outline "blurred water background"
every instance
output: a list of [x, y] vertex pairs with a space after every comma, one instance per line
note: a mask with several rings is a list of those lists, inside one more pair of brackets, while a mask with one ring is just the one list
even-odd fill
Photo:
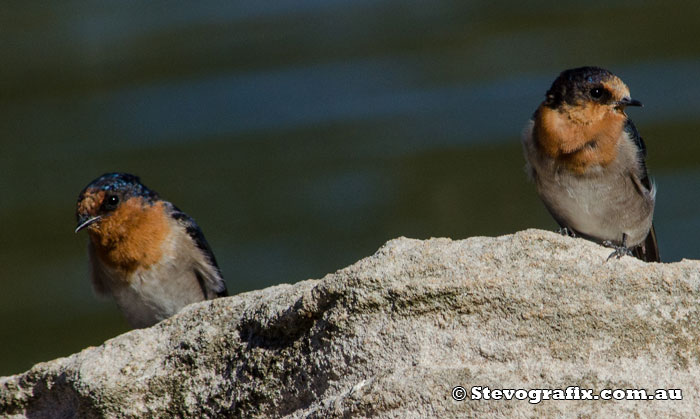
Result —
[[213, 248], [232, 294], [322, 276], [371, 254], [387, 240], [401, 235], [415, 238], [493, 236], [530, 228], [556, 229], [525, 176], [519, 139], [520, 131], [561, 69], [584, 65], [601, 65], [620, 75], [646, 107], [628, 110], [646, 140], [650, 155], [647, 165], [659, 188], [655, 220], [662, 256], [667, 261], [700, 257], [700, 1], [556, 1], [276, 0], [184, 2], [33, 1], [4, 3], [0, 16], [0, 235], [0, 376], [19, 372], [38, 362], [69, 354], [129, 330], [111, 301], [94, 297], [87, 278], [86, 235], [73, 233], [76, 195], [91, 180], [107, 171], [129, 171], [198, 220]]

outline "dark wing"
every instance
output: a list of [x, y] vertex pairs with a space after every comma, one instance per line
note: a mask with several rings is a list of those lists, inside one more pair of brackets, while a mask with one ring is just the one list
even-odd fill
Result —
[[[641, 184], [650, 192], [652, 187], [647, 170], [645, 161], [647, 154], [646, 146], [641, 136], [632, 121], [628, 118], [625, 126], [625, 130], [629, 136], [634, 142], [638, 149], [639, 157], [642, 173], [640, 180]], [[647, 262], [660, 262], [660, 258], [659, 253], [654, 226], [652, 226], [647, 236], [640, 246], [634, 249], [635, 256], [640, 259]]]
[[640, 178], [641, 183], [649, 190], [651, 190], [651, 182], [649, 178], [645, 161], [647, 156], [646, 146], [636, 127], [630, 119], [628, 118], [625, 125], [625, 131], [634, 142], [638, 149], [639, 160], [641, 168], [642, 174]]
[[187, 233], [205, 257], [208, 263], [206, 267], [194, 267], [195, 275], [206, 298], [209, 299], [228, 296], [226, 285], [213, 253], [200, 228], [192, 218], [171, 204], [170, 216], [184, 227]]

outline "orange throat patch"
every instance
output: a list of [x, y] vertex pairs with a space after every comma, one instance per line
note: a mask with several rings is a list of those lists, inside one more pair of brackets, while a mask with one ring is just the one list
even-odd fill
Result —
[[607, 166], [616, 159], [618, 151], [618, 142], [623, 131], [626, 119], [625, 114], [605, 106], [594, 104], [588, 104], [584, 106], [571, 107], [567, 106], [561, 111], [541, 105], [536, 114], [533, 135], [538, 147], [543, 153], [561, 163], [569, 170], [582, 175], [591, 165]]
[[130, 198], [111, 214], [89, 229], [89, 233], [97, 255], [102, 262], [113, 268], [129, 274], [139, 268], [146, 268], [160, 261], [163, 253], [162, 244], [169, 232], [170, 227], [161, 201], [151, 206], [142, 204], [141, 198]]

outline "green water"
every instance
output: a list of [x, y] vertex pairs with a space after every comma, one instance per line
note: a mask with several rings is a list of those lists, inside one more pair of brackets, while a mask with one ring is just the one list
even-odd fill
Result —
[[28, 2], [5, 6], [0, 16], [0, 218], [2, 225], [0, 247], [0, 376], [20, 372], [35, 363], [67, 355], [129, 330], [111, 301], [94, 298], [87, 278], [86, 235], [73, 233], [75, 200], [79, 191], [94, 178], [107, 171], [129, 171], [198, 220], [217, 256], [231, 293], [323, 276], [374, 252], [385, 241], [400, 236], [419, 238], [507, 234], [530, 227], [556, 228], [524, 176], [519, 134], [559, 70], [582, 65], [600, 65], [620, 75], [646, 107], [629, 111], [649, 146], [648, 167], [658, 186], [656, 225], [662, 257], [669, 261], [700, 257], [700, 141], [700, 2], [519, 2], [379, 1], [301, 0], [268, 2], [210, 2], [195, 5], [127, 2]]

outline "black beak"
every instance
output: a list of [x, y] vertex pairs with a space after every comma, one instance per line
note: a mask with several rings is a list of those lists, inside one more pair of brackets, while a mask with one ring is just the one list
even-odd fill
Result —
[[102, 216], [98, 216], [90, 217], [86, 215], [80, 215], [78, 219], [78, 225], [75, 230], [75, 234], [76, 233], [94, 223], [101, 220]]
[[624, 106], [622, 107], [631, 106], [635, 106], [642, 107], [643, 105], [640, 101], [626, 97], [619, 101], [618, 102], [618, 106]]

